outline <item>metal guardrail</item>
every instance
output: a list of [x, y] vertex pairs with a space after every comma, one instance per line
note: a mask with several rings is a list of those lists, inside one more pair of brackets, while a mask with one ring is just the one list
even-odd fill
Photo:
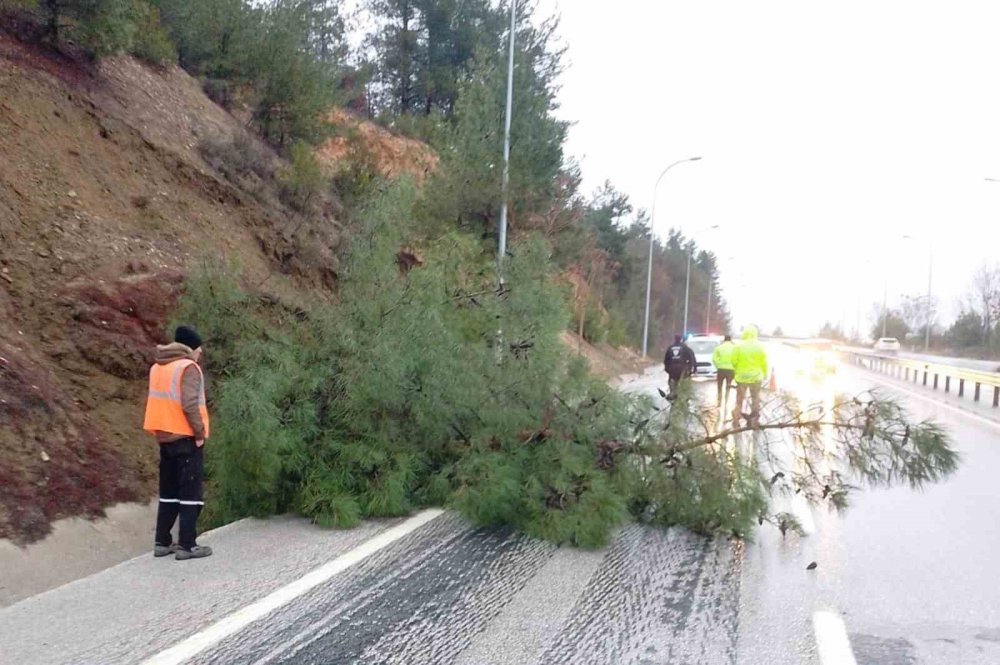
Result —
[[992, 388], [992, 407], [1000, 407], [1000, 374], [986, 372], [883, 354], [853, 350], [841, 349], [841, 353], [848, 358], [852, 364], [906, 381], [926, 386], [931, 385], [936, 390], [943, 386], [945, 394], [951, 392], [953, 382], [957, 383], [957, 393], [960, 398], [965, 397], [967, 384], [974, 386], [973, 401], [981, 401], [983, 385]]

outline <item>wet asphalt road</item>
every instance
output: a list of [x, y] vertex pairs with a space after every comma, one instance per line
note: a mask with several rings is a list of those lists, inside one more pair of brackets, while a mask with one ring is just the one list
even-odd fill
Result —
[[[609, 550], [596, 554], [557, 548], [505, 530], [470, 528], [453, 515], [440, 518], [385, 554], [315, 590], [265, 622], [222, 643], [192, 662], [208, 664], [239, 663], [311, 664], [332, 663], [552, 663], [733, 662], [739, 572], [731, 543], [705, 540], [682, 532], [626, 527]], [[493, 630], [498, 621], [505, 629]]]
[[[813, 524], [811, 535], [782, 537], [774, 528], [763, 528], [752, 542], [702, 538], [680, 530], [625, 526], [607, 549], [591, 552], [555, 547], [506, 530], [474, 528], [447, 513], [284, 605], [235, 634], [198, 652], [191, 663], [398, 663], [484, 665], [505, 663], [576, 664], [708, 663], [758, 665], [780, 663], [832, 664], [821, 659], [813, 622], [817, 610], [842, 616], [856, 664], [898, 665], [1000, 664], [1000, 587], [995, 566], [1000, 562], [1000, 427], [909, 395], [903, 395], [916, 416], [935, 416], [951, 428], [964, 458], [958, 475], [919, 494], [908, 489], [868, 490], [856, 495], [852, 508], [840, 515], [797, 505], [802, 520]], [[264, 521], [234, 526], [210, 538], [220, 556], [189, 566], [144, 558], [0, 611], [0, 663], [133, 663], [163, 651], [185, 637], [209, 628], [239, 609], [386, 529], [385, 523], [366, 526], [367, 532], [319, 532], [301, 523]], [[856, 392], [870, 385], [871, 375], [845, 367], [837, 376], [802, 383], [802, 393]], [[655, 392], [659, 374], [634, 380], [628, 388]], [[295, 562], [286, 562], [276, 537], [295, 544]], [[267, 573], [278, 561], [284, 565], [278, 580]]]
[[[895, 355], [900, 358], [925, 362], [935, 364], [946, 365], [984, 372], [1000, 372], [1000, 361], [992, 360], [980, 360], [976, 359], [926, 354], [919, 352], [902, 350]], [[863, 353], [875, 353], [871, 347], [865, 347], [845, 346], [846, 349]]]
[[[819, 663], [810, 618], [818, 610], [830, 610], [842, 616], [858, 665], [937, 665], [966, 664], [997, 665], [1000, 661], [1000, 582], [997, 577], [1000, 549], [1000, 425], [983, 417], [998, 417], [988, 408], [970, 408], [970, 416], [956, 409], [938, 393], [849, 368], [842, 368], [836, 376], [798, 381], [802, 393], [812, 397], [833, 394], [855, 394], [873, 387], [893, 394], [904, 401], [914, 418], [934, 418], [948, 427], [963, 458], [957, 473], [945, 482], [916, 492], [906, 487], [857, 491], [847, 512], [839, 514], [822, 509], [807, 510], [815, 526], [812, 535], [783, 538], [773, 530], [761, 530], [753, 543], [747, 543], [742, 562], [738, 663]], [[811, 561], [817, 561], [817, 570], [803, 574]]]

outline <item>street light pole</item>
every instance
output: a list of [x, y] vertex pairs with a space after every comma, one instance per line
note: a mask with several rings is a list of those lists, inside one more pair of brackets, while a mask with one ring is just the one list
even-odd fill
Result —
[[676, 161], [668, 166], [661, 172], [654, 185], [649, 232], [649, 241], [645, 309], [643, 329], [642, 352], [643, 357], [647, 357], [648, 347], [648, 335], [650, 311], [651, 286], [652, 264], [653, 260], [654, 230], [657, 193], [660, 183], [668, 171], [679, 164], [686, 162], [691, 162], [701, 160], [700, 156]]
[[498, 287], [501, 292], [503, 288], [503, 265], [506, 254], [507, 227], [510, 169], [510, 142], [513, 90], [513, 75], [516, 28], [516, 14], [517, 0], [511, 0], [510, 11], [510, 28], [506, 99], [503, 156], [504, 161], [502, 177], [502, 199], [500, 215], [498, 239]]
[[[517, 0], [511, 0], [510, 11], [510, 28], [504, 132], [502, 186], [502, 198], [498, 233], [497, 256], [497, 291], [498, 297], [502, 297], [505, 291], [504, 276], [504, 268], [506, 253], [508, 217], [509, 184], [510, 176], [510, 143], [513, 91], [513, 75], [516, 29], [516, 16]], [[503, 340], [502, 321], [498, 312], [497, 316], [496, 359], [497, 365], [501, 364], [503, 357]]]
[[691, 262], [693, 250], [693, 241], [689, 241], [688, 248], [686, 275], [684, 307], [684, 314], [682, 332], [686, 339], [688, 329], [688, 320], [689, 302], [690, 284]]
[[708, 290], [708, 295], [706, 313], [706, 318], [705, 331], [706, 333], [710, 331], [711, 312], [713, 289], [714, 291], [714, 284], [710, 277], [709, 285]]

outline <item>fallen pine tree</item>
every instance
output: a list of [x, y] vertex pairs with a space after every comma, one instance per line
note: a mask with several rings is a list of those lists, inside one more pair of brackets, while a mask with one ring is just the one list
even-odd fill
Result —
[[[201, 327], [207, 340], [215, 425], [208, 453], [211, 520], [218, 523], [246, 516], [296, 511], [322, 524], [349, 527], [366, 517], [403, 515], [423, 505], [449, 505], [480, 525], [511, 525], [540, 538], [587, 547], [602, 545], [617, 526], [633, 519], [743, 537], [766, 519], [785, 529], [794, 527], [787, 515], [770, 513], [769, 497], [776, 493], [798, 493], [809, 500], [843, 509], [854, 486], [905, 483], [918, 487], [945, 478], [958, 464], [946, 431], [933, 422], [912, 422], [898, 403], [878, 393], [839, 399], [826, 408], [804, 406], [785, 395], [774, 397], [759, 427], [727, 426], [688, 393], [665, 410], [648, 398], [622, 394], [588, 373], [582, 361], [566, 354], [558, 335], [568, 324], [567, 295], [552, 274], [548, 246], [536, 238], [513, 243], [506, 288], [496, 291], [491, 254], [478, 238], [456, 231], [427, 241], [405, 222], [412, 208], [413, 191], [394, 186], [367, 208], [341, 277], [338, 304], [274, 306], [215, 267], [190, 280], [177, 318]], [[400, 247], [421, 261], [399, 262]]]

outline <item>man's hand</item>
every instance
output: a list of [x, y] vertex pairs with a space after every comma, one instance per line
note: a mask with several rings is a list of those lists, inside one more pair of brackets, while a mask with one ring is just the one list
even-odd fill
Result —
[[206, 439], [202, 438], [200, 439], [196, 439], [195, 442], [196, 443], [196, 447], [201, 448], [204, 444]]

